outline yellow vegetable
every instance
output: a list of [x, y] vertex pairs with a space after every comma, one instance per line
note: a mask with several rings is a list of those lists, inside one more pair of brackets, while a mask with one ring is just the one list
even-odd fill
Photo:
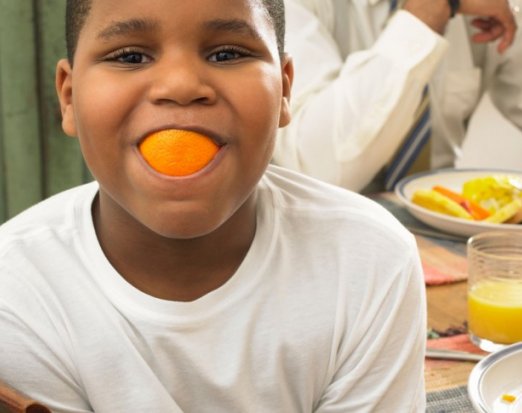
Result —
[[434, 190], [417, 190], [413, 195], [412, 202], [425, 208], [433, 211], [457, 217], [469, 220], [473, 219], [471, 215], [460, 205], [456, 202]]
[[522, 207], [522, 200], [519, 199], [515, 199], [502, 207], [495, 212], [490, 216], [484, 220], [484, 222], [497, 223], [501, 223], [506, 221], [513, 217]]
[[[463, 185], [462, 194], [436, 184], [431, 190], [418, 190], [413, 194], [412, 202], [432, 211], [468, 220], [478, 220], [491, 223], [522, 223], [522, 180], [517, 177], [505, 175], [492, 175], [466, 181]], [[479, 216], [472, 211], [471, 205], [482, 211], [483, 215]]]
[[510, 203], [516, 199], [522, 199], [522, 182], [519, 178], [502, 175], [494, 175], [470, 180], [464, 183], [462, 191], [463, 196], [478, 203], [483, 207], [493, 213]]

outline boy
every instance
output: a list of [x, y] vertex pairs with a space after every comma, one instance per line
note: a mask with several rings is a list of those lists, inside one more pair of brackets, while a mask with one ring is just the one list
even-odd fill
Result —
[[[279, 0], [69, 0], [67, 16], [69, 59], [57, 63], [57, 86], [66, 134], [78, 137], [84, 157], [96, 181], [50, 198], [3, 225], [0, 236], [0, 378], [59, 412], [307, 412], [424, 411], [423, 364], [425, 330], [425, 304], [420, 265], [413, 238], [387, 212], [366, 198], [269, 165], [277, 128], [288, 124], [292, 63], [283, 51], [283, 8]], [[190, 130], [210, 137], [220, 146], [216, 157], [200, 171], [181, 178], [155, 172], [144, 160], [138, 148], [141, 141], [153, 132], [174, 129]]]

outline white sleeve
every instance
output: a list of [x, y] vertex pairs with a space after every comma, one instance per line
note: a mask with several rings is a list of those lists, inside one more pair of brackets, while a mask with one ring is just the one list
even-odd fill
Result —
[[426, 339], [426, 305], [425, 290], [420, 261], [413, 248], [407, 256], [402, 255], [401, 259], [387, 260], [389, 271], [386, 278], [377, 279], [357, 315], [347, 314], [345, 330], [334, 343], [336, 350], [336, 368], [333, 380], [329, 383], [317, 408], [314, 413], [369, 412], [394, 412], [415, 413], [425, 412], [424, 362]]
[[[0, 340], [0, 379], [38, 401], [50, 407], [53, 412], [60, 413], [87, 413], [92, 412], [86, 397], [73, 373], [74, 369], [72, 362], [68, 361], [68, 355], [58, 338], [60, 334], [53, 334], [49, 326], [33, 322], [5, 309], [0, 302], [0, 331], [2, 331], [2, 340]], [[48, 334], [40, 335], [40, 330], [48, 330]]]
[[293, 118], [290, 125], [280, 130], [273, 159], [274, 163], [312, 175], [328, 182], [359, 191], [370, 181], [389, 160], [412, 123], [414, 111], [418, 105], [423, 90], [447, 48], [447, 42], [408, 12], [399, 10], [390, 20], [378, 40], [370, 49], [352, 53], [343, 62], [338, 48], [328, 30], [311, 11], [289, 0], [286, 4], [287, 28], [287, 51], [294, 61], [295, 75], [291, 101]]

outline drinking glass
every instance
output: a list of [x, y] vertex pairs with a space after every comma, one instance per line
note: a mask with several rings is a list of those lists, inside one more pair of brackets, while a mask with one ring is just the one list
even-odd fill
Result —
[[520, 232], [487, 232], [476, 235], [469, 239], [467, 245], [468, 269], [468, 328], [471, 341], [482, 349], [489, 352], [499, 350], [507, 345], [522, 341], [522, 227]]

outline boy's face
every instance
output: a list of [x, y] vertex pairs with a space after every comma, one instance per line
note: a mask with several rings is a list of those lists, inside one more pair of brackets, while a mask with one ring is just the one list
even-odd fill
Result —
[[[100, 184], [100, 197], [114, 208], [124, 211], [155, 232], [170, 237], [188, 238], [206, 234], [217, 228], [237, 211], [250, 196], [270, 160], [277, 128], [289, 122], [288, 99], [292, 73], [291, 64], [287, 61], [280, 63], [274, 30], [259, 0], [93, 0], [91, 10], [79, 37], [73, 68], [65, 60], [58, 63], [57, 86], [62, 108], [64, 131], [70, 135], [79, 137], [85, 159], [91, 171]], [[153, 171], [145, 162], [138, 150], [138, 143], [151, 132], [170, 128], [194, 130], [216, 138], [222, 146], [215, 159], [203, 172], [180, 178], [168, 177]]]

